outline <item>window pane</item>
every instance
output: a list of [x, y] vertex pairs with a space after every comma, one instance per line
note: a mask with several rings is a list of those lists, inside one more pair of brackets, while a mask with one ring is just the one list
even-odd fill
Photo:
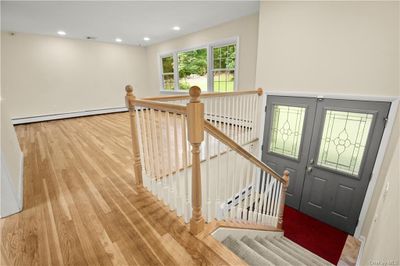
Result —
[[164, 90], [174, 90], [175, 83], [174, 80], [174, 75], [172, 74], [166, 74], [164, 75], [163, 76], [163, 86]]
[[235, 76], [233, 70], [229, 71], [214, 71], [213, 77], [214, 83], [214, 92], [230, 92], [234, 91], [234, 80]]
[[318, 159], [318, 165], [347, 173], [353, 175], [358, 175], [360, 168], [373, 118], [372, 114], [326, 110], [325, 119]]
[[162, 58], [162, 64], [163, 74], [168, 73], [172, 73], [174, 72], [173, 61], [173, 56], [170, 56]]
[[305, 114], [305, 108], [301, 107], [297, 107], [280, 105], [273, 105], [273, 116], [272, 121], [271, 134], [269, 146], [269, 151], [290, 157], [297, 159], [299, 158], [299, 151], [302, 138], [303, 127]]
[[202, 91], [207, 91], [207, 48], [190, 51], [178, 53], [178, 57], [179, 85], [180, 90], [188, 90], [192, 86], [196, 86], [200, 87]]
[[214, 47], [213, 50], [214, 61], [213, 62], [213, 88], [214, 92], [230, 92], [234, 91], [235, 83], [235, 77], [234, 68], [235, 70], [236, 45], [234, 44], [218, 47]]

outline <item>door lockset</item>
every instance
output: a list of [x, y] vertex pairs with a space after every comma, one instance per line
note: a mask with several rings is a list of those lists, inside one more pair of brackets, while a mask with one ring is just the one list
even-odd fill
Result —
[[313, 168], [312, 166], [308, 166], [306, 169], [307, 172], [311, 172]]

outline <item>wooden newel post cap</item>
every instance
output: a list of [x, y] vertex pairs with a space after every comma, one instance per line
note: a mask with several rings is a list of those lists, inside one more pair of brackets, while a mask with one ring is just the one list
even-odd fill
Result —
[[125, 88], [125, 90], [127, 94], [127, 96], [131, 96], [132, 95], [133, 97], [133, 87], [130, 85], [126, 85]]
[[260, 97], [263, 93], [263, 89], [262, 88], [258, 88], [257, 91], [257, 93]]
[[200, 102], [201, 89], [197, 86], [193, 86], [189, 89], [190, 101], [192, 103], [196, 103]]

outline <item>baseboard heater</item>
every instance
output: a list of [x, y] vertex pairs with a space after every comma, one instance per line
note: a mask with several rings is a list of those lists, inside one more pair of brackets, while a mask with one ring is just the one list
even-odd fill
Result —
[[14, 125], [30, 123], [47, 121], [54, 120], [71, 118], [87, 116], [102, 114], [114, 113], [121, 112], [125, 112], [129, 110], [125, 107], [115, 107], [113, 108], [108, 108], [89, 110], [78, 111], [74, 112], [70, 112], [54, 114], [42, 115], [27, 117], [14, 118], [13, 117], [12, 122]]

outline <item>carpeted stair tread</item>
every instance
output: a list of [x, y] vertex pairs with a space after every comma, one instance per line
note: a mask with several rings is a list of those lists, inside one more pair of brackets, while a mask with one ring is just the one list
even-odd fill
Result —
[[230, 236], [229, 236], [224, 240], [222, 242], [223, 244], [238, 256], [241, 258], [250, 265], [258, 266], [261, 265], [269, 265], [273, 266], [275, 264], [273, 264], [269, 261], [263, 257], [240, 240], [236, 240]]
[[290, 265], [290, 263], [272, 251], [268, 249], [257, 241], [246, 236], [245, 236], [243, 237], [242, 237], [241, 241], [248, 245], [248, 246], [262, 256], [275, 265], [280, 266], [285, 266]]
[[270, 240], [270, 242], [271, 244], [282, 250], [283, 250], [292, 256], [306, 265], [310, 266], [314, 266], [318, 265], [303, 254], [303, 253], [293, 249], [292, 247], [289, 247], [280, 242], [279, 239], [275, 238], [276, 239]]
[[270, 240], [267, 238], [262, 238], [258, 236], [254, 239], [269, 250], [273, 252], [289, 263], [289, 265], [303, 266], [307, 265], [300, 261], [295, 257], [294, 257], [289, 253], [272, 244]]
[[304, 248], [298, 244], [285, 237], [281, 237], [283, 238], [280, 238], [281, 243], [282, 243], [290, 247], [291, 247], [299, 252], [300, 252], [305, 256], [307, 257], [315, 263], [319, 265], [331, 265], [331, 263], [327, 261], [310, 251]]

